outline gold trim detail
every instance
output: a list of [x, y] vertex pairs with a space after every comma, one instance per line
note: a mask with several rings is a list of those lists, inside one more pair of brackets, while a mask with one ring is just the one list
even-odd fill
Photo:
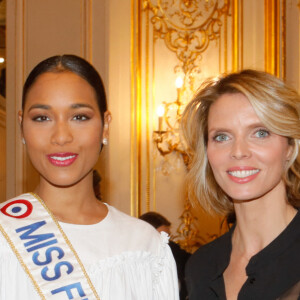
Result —
[[240, 9], [239, 4], [239, 0], [232, 0], [232, 71], [234, 72], [238, 71], [239, 67], [239, 11]]
[[131, 101], [130, 99], [131, 105], [131, 111], [132, 109], [131, 117], [130, 138], [131, 138], [130, 149], [130, 205], [130, 212], [131, 216], [134, 216], [134, 209], [135, 189], [135, 167], [134, 169], [135, 161], [134, 132], [135, 132], [134, 128], [135, 120], [135, 114], [133, 113], [135, 109], [134, 107], [135, 91], [134, 63], [135, 53], [135, 25], [134, 12], [135, 0], [131, 0], [131, 48], [130, 46], [131, 55]]
[[[153, 179], [152, 186], [152, 208], [155, 212], [156, 211], [157, 205], [156, 197], [157, 199], [156, 190], [156, 157], [152, 156], [153, 157], [152, 174], [152, 181]], [[152, 78], [152, 107], [156, 107], [156, 100], [154, 96], [155, 94], [156, 85], [155, 84], [155, 44], [153, 40], [152, 45], [152, 73], [153, 71]], [[147, 34], [149, 35], [149, 31], [148, 32]], [[149, 26], [148, 29], [149, 30]]]
[[265, 71], [279, 77], [280, 75], [280, 0], [265, 0]]
[[142, 84], [141, 71], [142, 49], [142, 41], [141, 37], [142, 33], [141, 14], [139, 13], [141, 10], [141, 2], [137, 1], [138, 20], [137, 21], [137, 55], [136, 70], [137, 74], [136, 79], [136, 127], [137, 151], [137, 186], [136, 209], [136, 216], [139, 216], [141, 213], [142, 186]]
[[243, 42], [244, 36], [244, 0], [240, 0], [240, 54], [241, 52], [240, 59], [240, 68], [243, 69], [244, 67], [244, 61], [243, 57], [244, 49], [244, 40]]
[[[150, 138], [150, 131], [149, 133], [150, 125], [150, 113], [149, 108], [150, 104], [149, 97], [149, 11], [147, 11], [146, 16], [146, 31], [145, 52], [145, 60], [146, 58], [145, 67], [146, 94], [145, 96], [146, 100], [146, 210], [149, 211], [150, 209], [150, 175], [151, 177], [150, 170], [150, 145], [151, 147]], [[139, 9], [140, 18], [141, 20], [141, 15], [142, 11], [140, 10]]]
[[142, 51], [141, 47], [142, 43], [141, 38], [141, 16], [139, 12], [141, 9], [141, 5], [139, 0], [132, 0], [131, 3], [131, 181], [130, 185], [131, 191], [131, 216], [139, 216], [141, 211], [142, 180], [142, 104], [141, 59]]
[[[227, 74], [228, 70], [228, 17], [227, 13], [224, 17], [224, 70]], [[221, 67], [221, 64], [220, 65]]]
[[282, 42], [282, 79], [285, 80], [286, 80], [286, 0], [282, 0], [282, 7], [281, 11], [282, 15], [281, 20], [282, 18], [282, 32], [281, 36]]
[[38, 195], [34, 193], [29, 193], [34, 197], [42, 204], [44, 208], [48, 213], [59, 230], [70, 249], [73, 253], [82, 270], [83, 273], [91, 289], [96, 297], [97, 300], [100, 300], [100, 298], [87, 273], [84, 266], [81, 261], [76, 251], [66, 235], [60, 225], [57, 221], [55, 217], [52, 213], [48, 208], [44, 202]]
[[229, 4], [230, 0], [224, 0], [223, 6], [219, 6], [222, 1], [210, 0], [203, 1], [187, 0], [174, 1], [168, 5], [159, 0], [155, 5], [153, 0], [143, 0], [143, 6], [144, 10], [151, 10], [153, 14], [151, 21], [153, 25], [155, 39], [163, 39], [168, 49], [175, 53], [181, 64], [182, 71], [186, 74], [191, 73], [195, 68], [199, 67], [199, 60], [201, 60], [201, 55], [208, 47], [211, 41], [219, 39], [221, 32], [221, 28], [222, 24], [221, 17], [228, 14], [229, 10]]

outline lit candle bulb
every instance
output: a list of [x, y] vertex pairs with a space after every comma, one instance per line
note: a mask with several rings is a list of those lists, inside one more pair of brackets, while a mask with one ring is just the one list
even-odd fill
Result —
[[165, 114], [165, 109], [163, 105], [159, 105], [157, 108], [157, 112], [156, 110], [158, 117], [158, 130], [161, 131], [162, 131], [163, 120], [164, 112]]
[[175, 84], [177, 88], [177, 101], [180, 102], [180, 97], [181, 89], [183, 85], [183, 80], [180, 76], [176, 78]]
[[178, 76], [176, 79], [175, 84], [178, 89], [180, 89], [183, 85], [183, 81], [182, 77]]

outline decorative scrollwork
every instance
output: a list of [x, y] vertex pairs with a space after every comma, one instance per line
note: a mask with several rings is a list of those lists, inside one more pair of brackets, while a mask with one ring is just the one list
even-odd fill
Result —
[[182, 71], [186, 74], [191, 73], [196, 66], [197, 59], [201, 59], [201, 55], [207, 48], [212, 40], [217, 40], [220, 36], [221, 28], [222, 24], [221, 17], [229, 12], [229, 4], [230, 0], [161, 0], [144, 0], [143, 5], [145, 10], [151, 10], [153, 14], [151, 21], [153, 25], [154, 33], [154, 39], [163, 39], [166, 45], [171, 51], [175, 52], [181, 64]]
[[[154, 44], [157, 40], [162, 39], [169, 50], [175, 53], [179, 62], [174, 68], [175, 73], [183, 73], [183, 86], [177, 89], [177, 99], [169, 103], [163, 102], [165, 110], [163, 119], [166, 126], [165, 130], [160, 129], [153, 132], [153, 140], [158, 151], [164, 159], [164, 163], [161, 168], [162, 174], [169, 175], [171, 169], [167, 159], [173, 156], [181, 158], [188, 169], [189, 161], [189, 157], [187, 153], [187, 146], [181, 137], [180, 126], [181, 116], [186, 104], [186, 100], [191, 98], [189, 95], [194, 92], [194, 75], [201, 72], [200, 68], [202, 55], [207, 49], [212, 41], [218, 41], [221, 35], [222, 19], [223, 16], [229, 15], [229, 10], [230, 0], [143, 0], [143, 7], [145, 11], [151, 11], [152, 13], [150, 20], [153, 26], [153, 38]], [[192, 212], [191, 205], [188, 198], [186, 198], [182, 215], [180, 216], [181, 222], [174, 237], [181, 247], [191, 252], [209, 240], [216, 238], [219, 234], [201, 236], [195, 223], [199, 223], [197, 219]]]
[[182, 249], [184, 249], [189, 252], [192, 253], [196, 250], [201, 246], [207, 242], [203, 240], [199, 236], [198, 230], [196, 226], [195, 225], [195, 221], [197, 221], [197, 218], [192, 214], [191, 209], [191, 205], [187, 197], [185, 202], [184, 209], [184, 210], [181, 216], [180, 215], [181, 222], [173, 239], [179, 244]]

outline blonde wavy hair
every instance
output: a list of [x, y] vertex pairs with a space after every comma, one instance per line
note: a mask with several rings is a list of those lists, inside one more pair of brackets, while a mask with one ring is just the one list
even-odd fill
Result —
[[221, 95], [241, 93], [249, 100], [259, 118], [270, 131], [282, 136], [287, 137], [290, 144], [293, 145], [293, 153], [284, 173], [283, 177], [286, 187], [288, 202], [295, 207], [300, 207], [300, 160], [299, 156], [300, 130], [300, 97], [297, 92], [290, 88], [281, 80], [265, 72], [253, 70], [242, 70], [244, 71], [223, 76], [217, 79], [212, 79], [208, 80], [202, 84], [199, 90], [192, 100], [187, 106], [183, 114], [181, 123], [184, 136], [189, 149], [190, 161], [189, 171], [187, 177], [187, 181], [189, 197], [193, 204], [200, 204], [204, 210], [210, 213], [225, 214], [229, 214], [233, 212], [233, 205], [231, 199], [219, 186], [216, 182], [207, 158], [207, 154], [208, 116], [211, 105], [219, 99]]

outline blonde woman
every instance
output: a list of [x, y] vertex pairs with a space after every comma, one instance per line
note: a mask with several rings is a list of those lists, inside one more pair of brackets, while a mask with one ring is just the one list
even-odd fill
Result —
[[189, 300], [203, 299], [207, 300], [218, 299], [238, 300], [249, 299], [298, 299], [300, 292], [300, 215], [298, 211], [300, 196], [300, 167], [298, 157], [300, 134], [300, 96], [280, 80], [266, 73], [252, 70], [245, 70], [206, 82], [186, 108], [183, 117], [183, 130], [192, 154], [192, 160], [188, 180], [190, 197], [208, 211], [223, 214], [235, 213], [236, 222], [229, 232], [212, 242], [200, 248], [189, 260], [186, 270], [187, 285], [189, 292]]

